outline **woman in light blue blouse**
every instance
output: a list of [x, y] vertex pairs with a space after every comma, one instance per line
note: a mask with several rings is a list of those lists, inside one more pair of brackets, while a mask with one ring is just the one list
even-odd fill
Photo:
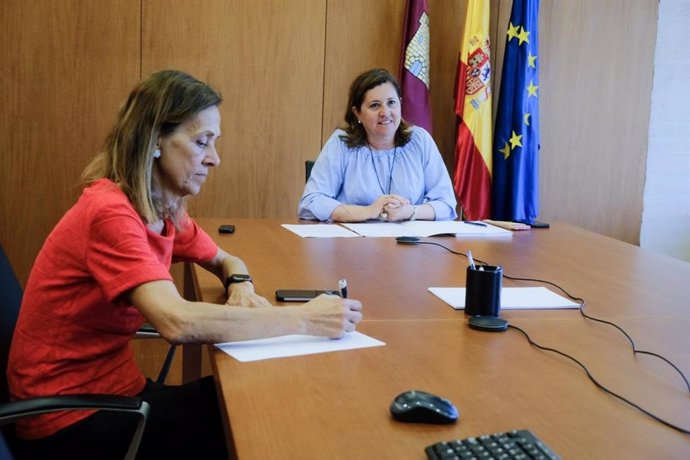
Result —
[[346, 126], [336, 130], [327, 141], [315, 163], [299, 204], [299, 218], [322, 221], [357, 222], [375, 219], [390, 221], [419, 220], [456, 220], [456, 200], [448, 172], [436, 145], [427, 131], [402, 120], [400, 88], [395, 78], [386, 69], [372, 69], [358, 76], [351, 85], [345, 118]]

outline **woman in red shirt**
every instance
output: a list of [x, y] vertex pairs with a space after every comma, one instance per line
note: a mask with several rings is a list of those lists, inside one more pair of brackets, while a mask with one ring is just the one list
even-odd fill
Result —
[[[210, 377], [181, 386], [160, 385], [144, 378], [136, 364], [128, 342], [145, 320], [149, 322], [172, 344], [225, 342], [300, 333], [338, 338], [353, 329], [361, 319], [361, 304], [355, 300], [323, 295], [299, 307], [273, 307], [266, 299], [256, 294], [245, 263], [224, 251], [186, 214], [185, 197], [197, 195], [211, 168], [221, 163], [214, 144], [220, 135], [220, 95], [208, 85], [178, 71], [160, 71], [138, 83], [123, 106], [104, 147], [83, 172], [86, 186], [76, 204], [66, 213], [44, 243], [28, 279], [10, 353], [7, 377], [13, 399], [64, 394], [100, 393], [142, 397], [152, 408], [137, 458], [192, 458], [203, 448], [205, 458], [228, 458], [214, 383]], [[17, 432], [26, 456], [58, 458], [123, 458], [137, 421], [130, 414], [90, 411], [72, 411], [41, 415], [17, 423]], [[187, 301], [180, 296], [169, 273], [171, 262], [192, 261], [215, 273], [227, 289], [227, 305]]]

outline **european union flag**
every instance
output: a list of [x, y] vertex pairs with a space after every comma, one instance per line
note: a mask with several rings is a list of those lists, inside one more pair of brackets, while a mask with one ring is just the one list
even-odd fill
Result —
[[538, 53], [538, 20], [539, 0], [514, 0], [507, 34], [505, 53], [494, 134], [493, 153], [493, 217], [497, 220], [515, 221], [533, 223], [538, 214], [539, 204], [538, 156], [539, 152], [539, 106]]

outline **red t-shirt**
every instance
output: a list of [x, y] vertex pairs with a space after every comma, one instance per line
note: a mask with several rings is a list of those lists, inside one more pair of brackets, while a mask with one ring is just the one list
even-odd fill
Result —
[[[150, 231], [127, 198], [113, 182], [101, 178], [85, 189], [77, 203], [66, 213], [46, 240], [35, 261], [26, 286], [9, 356], [8, 379], [12, 398], [19, 399], [49, 395], [94, 393], [134, 396], [144, 388], [145, 380], [135, 361], [129, 342], [144, 320], [138, 309], [130, 304], [123, 294], [137, 286], [150, 281], [172, 279], [169, 270], [171, 263], [178, 261], [207, 261], [215, 256], [218, 249], [214, 241], [187, 216], [182, 231], [177, 232], [171, 222], [167, 221], [162, 235]], [[72, 411], [47, 414], [21, 420], [17, 425], [18, 435], [28, 439], [45, 437], [90, 415], [94, 411]]]

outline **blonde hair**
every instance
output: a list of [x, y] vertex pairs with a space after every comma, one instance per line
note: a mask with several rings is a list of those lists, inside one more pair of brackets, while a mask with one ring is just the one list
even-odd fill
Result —
[[162, 218], [170, 218], [177, 227], [184, 208], [182, 200], [172, 206], [155, 193], [152, 186], [154, 157], [153, 153], [160, 137], [170, 134], [183, 122], [209, 107], [217, 105], [223, 100], [220, 94], [208, 85], [183, 72], [172, 70], [166, 70], [154, 73], [137, 84], [119, 111], [112, 129], [105, 141], [103, 150], [95, 156], [82, 173], [82, 181], [86, 185], [104, 177], [116, 183], [129, 199], [142, 218], [147, 223], [153, 223]]

